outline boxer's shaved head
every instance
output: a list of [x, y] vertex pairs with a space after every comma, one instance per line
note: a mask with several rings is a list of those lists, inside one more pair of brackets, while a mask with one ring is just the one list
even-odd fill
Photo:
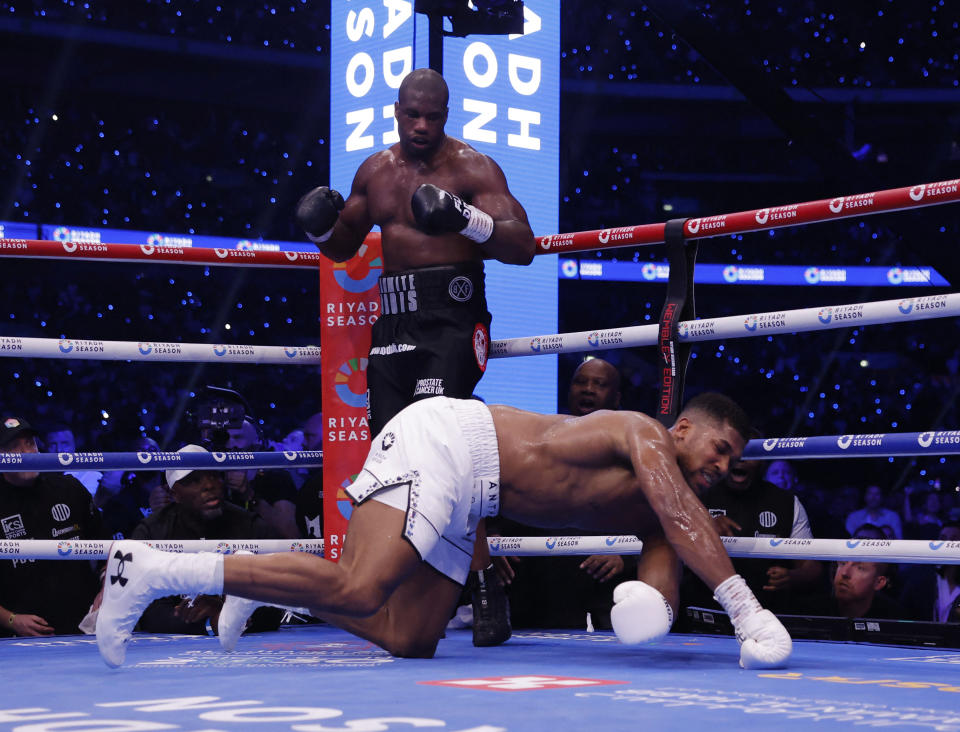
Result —
[[416, 92], [439, 98], [442, 102], [442, 106], [447, 107], [449, 100], [449, 89], [443, 77], [437, 72], [428, 68], [421, 68], [413, 71], [406, 76], [399, 87], [398, 100], [402, 105], [411, 92]]

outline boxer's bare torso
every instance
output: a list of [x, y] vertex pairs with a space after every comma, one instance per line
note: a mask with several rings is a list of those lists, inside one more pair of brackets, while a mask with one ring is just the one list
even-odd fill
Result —
[[[525, 211], [510, 192], [503, 172], [493, 159], [460, 140], [445, 135], [446, 100], [435, 88], [425, 85], [410, 88], [397, 103], [395, 111], [400, 142], [367, 158], [359, 167], [331, 240], [317, 245], [324, 254], [338, 261], [349, 259], [360, 247], [364, 238], [375, 224], [381, 227], [384, 267], [387, 272], [475, 261], [491, 258], [514, 264], [528, 264], [532, 258], [534, 242]], [[458, 196], [489, 215], [496, 224], [493, 236], [481, 246], [458, 233], [427, 235], [417, 227], [410, 200], [419, 186], [427, 182]]]
[[679, 556], [705, 579], [717, 573], [717, 582], [729, 575], [729, 561], [710, 518], [696, 494], [723, 477], [731, 460], [739, 456], [746, 442], [729, 424], [716, 425], [700, 423], [674, 435], [647, 415], [625, 411], [600, 411], [581, 417], [536, 414], [504, 406], [491, 406], [500, 454], [500, 514], [522, 523], [543, 527], [575, 527], [591, 532], [636, 534], [641, 537], [664, 534]]
[[[506, 189], [502, 174], [492, 160], [459, 140], [446, 136], [438, 151], [428, 160], [407, 157], [399, 144], [368, 158], [358, 170], [350, 196], [350, 207], [355, 203], [364, 205], [371, 224], [380, 225], [386, 271], [393, 271], [462, 262], [482, 260], [484, 252], [477, 244], [456, 233], [447, 233], [427, 237], [417, 228], [410, 204], [411, 197], [420, 185], [430, 183], [458, 195], [467, 202], [482, 207], [496, 218], [501, 218], [501, 211], [492, 211], [483, 194]], [[341, 215], [349, 218], [351, 211], [346, 209]]]

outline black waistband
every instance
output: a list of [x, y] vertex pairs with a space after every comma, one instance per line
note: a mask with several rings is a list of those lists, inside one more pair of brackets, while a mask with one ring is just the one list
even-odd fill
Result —
[[479, 261], [385, 273], [379, 277], [379, 288], [381, 304], [381, 316], [400, 315], [411, 312], [462, 306], [470, 307], [485, 306], [483, 265]]

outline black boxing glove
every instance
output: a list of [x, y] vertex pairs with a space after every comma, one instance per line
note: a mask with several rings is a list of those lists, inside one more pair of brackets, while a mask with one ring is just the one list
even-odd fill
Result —
[[429, 234], [436, 234], [457, 232], [479, 243], [485, 243], [493, 233], [494, 223], [489, 215], [471, 205], [464, 203], [460, 197], [431, 184], [424, 184], [418, 187], [411, 200], [411, 204], [415, 220], [420, 229]]
[[340, 193], [326, 186], [320, 186], [310, 191], [301, 198], [297, 204], [295, 212], [295, 218], [297, 223], [305, 232], [310, 240], [317, 244], [327, 241], [330, 237], [340, 212], [344, 207], [344, 201]]

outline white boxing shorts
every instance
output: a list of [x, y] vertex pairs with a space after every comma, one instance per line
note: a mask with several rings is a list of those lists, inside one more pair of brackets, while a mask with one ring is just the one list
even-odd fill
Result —
[[499, 454], [496, 434], [490, 410], [481, 401], [433, 397], [412, 403], [391, 419], [374, 439], [362, 471], [355, 482], [345, 489], [348, 496], [358, 504], [371, 499], [405, 511], [404, 535], [424, 561], [459, 584], [465, 584], [473, 551], [477, 524], [480, 518], [495, 515], [499, 512]]

